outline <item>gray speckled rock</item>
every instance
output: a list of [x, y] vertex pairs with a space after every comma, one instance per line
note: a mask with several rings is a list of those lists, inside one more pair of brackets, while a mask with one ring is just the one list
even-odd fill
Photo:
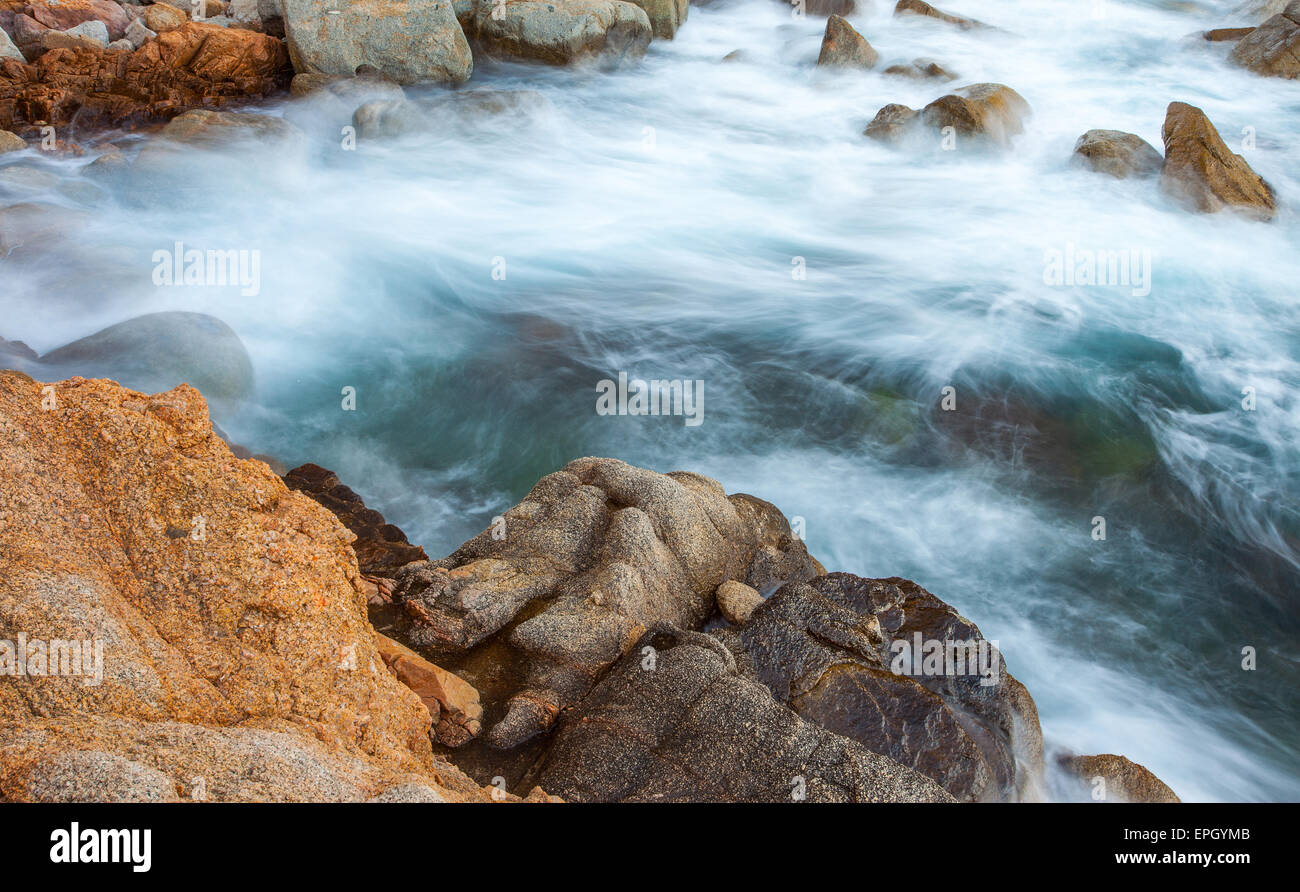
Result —
[[90, 750], [64, 750], [24, 767], [13, 782], [33, 802], [180, 802], [175, 782], [161, 771], [112, 753]]
[[[809, 723], [775, 700], [764, 686], [738, 675], [729, 652], [711, 636], [662, 628], [647, 633], [561, 725], [540, 774], [542, 787], [568, 801], [885, 802], [948, 801], [952, 798], [928, 778], [854, 742]], [[646, 648], [653, 648], [653, 669], [647, 661]]]
[[594, 58], [607, 66], [642, 58], [651, 39], [652, 27], [646, 12], [633, 4], [616, 0], [481, 0], [474, 12], [474, 30], [477, 41], [491, 54], [507, 58], [565, 65]]
[[22, 62], [26, 62], [25, 58], [6, 31], [0, 28], [0, 60], [7, 59], [12, 59]]
[[474, 65], [467, 40], [457, 20], [451, 0], [283, 0], [284, 25], [290, 58], [296, 71], [351, 76], [363, 65], [371, 66], [401, 85], [424, 81], [460, 83], [469, 79]]

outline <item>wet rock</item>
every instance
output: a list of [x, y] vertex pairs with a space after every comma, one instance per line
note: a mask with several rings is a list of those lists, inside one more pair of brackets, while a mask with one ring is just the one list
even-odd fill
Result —
[[363, 140], [393, 139], [428, 128], [430, 124], [429, 117], [421, 107], [404, 99], [381, 99], [368, 102], [358, 107], [353, 114], [352, 121], [358, 137]]
[[1232, 10], [1232, 16], [1258, 22], [1262, 22], [1284, 11], [1293, 0], [1246, 0]]
[[717, 588], [715, 595], [719, 610], [728, 622], [739, 625], [747, 621], [755, 609], [763, 603], [763, 597], [751, 587], [729, 579]]
[[843, 573], [831, 573], [808, 582], [787, 584], [755, 610], [738, 635], [737, 660], [805, 720], [856, 741], [934, 780], [958, 800], [979, 801], [1036, 798], [1041, 795], [1042, 738], [1032, 697], [1005, 669], [995, 643], [986, 641], [973, 623], [914, 583], [900, 579], [866, 579]]
[[687, 18], [689, 9], [689, 0], [627, 0], [646, 13], [651, 25], [653, 38], [671, 40]]
[[1212, 213], [1227, 208], [1234, 208], [1261, 219], [1272, 219], [1276, 206], [1273, 188], [1254, 172], [1242, 157], [1230, 151], [1211, 122], [1201, 109], [1179, 102], [1169, 104], [1163, 128], [1165, 155], [1161, 176], [1161, 188], [1173, 198], [1200, 212]]
[[109, 42], [108, 28], [101, 21], [91, 20], [64, 31], [49, 30], [43, 33], [41, 39], [41, 47], [46, 50], [63, 48], [70, 49], [83, 48], [98, 49], [107, 47]]
[[460, 83], [468, 80], [474, 67], [470, 48], [449, 0], [362, 0], [344, 5], [323, 0], [283, 0], [284, 23], [289, 52], [295, 71], [344, 76], [354, 76], [363, 65], [375, 68], [382, 75], [400, 84], [421, 82]]
[[366, 507], [361, 497], [341, 483], [335, 473], [310, 463], [295, 468], [284, 475], [286, 485], [291, 489], [304, 493], [329, 510], [357, 537], [353, 544], [361, 572], [372, 576], [391, 577], [407, 563], [429, 560], [422, 547], [410, 544], [401, 529], [386, 522], [381, 512]]
[[918, 58], [907, 64], [901, 64], [891, 65], [882, 72], [887, 75], [919, 80], [934, 79], [948, 81], [956, 79], [956, 75], [946, 69], [938, 63], [932, 60]]
[[[1068, 772], [1088, 784], [1092, 788], [1104, 791], [1103, 801], [1162, 803], [1177, 803], [1181, 801], [1174, 791], [1146, 768], [1119, 755], [1104, 754], [1087, 756], [1061, 756], [1057, 763]], [[1098, 785], [1097, 779], [1101, 779], [1103, 785]]]
[[27, 149], [27, 142], [17, 135], [8, 131], [0, 131], [0, 155], [12, 152], [21, 151]]
[[808, 15], [825, 16], [835, 15], [846, 16], [853, 13], [857, 8], [856, 0], [805, 0], [804, 10]]
[[923, 134], [952, 137], [958, 150], [964, 146], [1005, 149], [1010, 147], [1012, 138], [1023, 131], [1023, 121], [1032, 113], [1028, 104], [1014, 89], [1000, 84], [983, 83], [969, 86], [935, 100], [919, 112], [902, 105], [894, 104], [883, 107], [864, 131], [864, 135], [882, 142], [897, 144]]
[[1238, 42], [1229, 55], [1229, 61], [1260, 75], [1294, 79], [1300, 76], [1300, 0], [1293, 0], [1282, 12], [1270, 18]]
[[184, 382], [203, 387], [215, 400], [238, 401], [250, 395], [253, 384], [253, 370], [247, 351], [238, 337], [226, 324], [209, 315], [186, 312], [159, 312], [136, 317], [109, 327], [43, 355], [40, 362], [51, 378], [72, 374], [110, 378], [147, 390], [159, 390]]
[[898, 144], [910, 133], [918, 115], [917, 111], [901, 104], [893, 103], [881, 108], [864, 131], [864, 135], [877, 141], [892, 144]]
[[68, 670], [42, 675], [29, 660], [27, 673], [0, 686], [0, 799], [7, 801], [104, 799], [317, 800], [367, 799], [404, 784], [421, 783], [454, 800], [489, 800], [490, 794], [431, 756], [428, 710], [384, 667], [366, 614], [348, 533], [327, 510], [285, 487], [263, 464], [238, 460], [213, 432], [204, 400], [188, 385], [151, 396], [100, 380], [57, 380], [50, 390], [22, 375], [0, 372], [0, 463], [6, 478], [0, 493], [0, 638], [92, 643]]
[[401, 682], [416, 693], [429, 711], [433, 724], [432, 733], [434, 740], [443, 745], [454, 748], [462, 745], [480, 733], [483, 711], [478, 691], [457, 676], [431, 663], [408, 648], [380, 634], [375, 635], [380, 656], [386, 665]]
[[929, 779], [849, 740], [804, 721], [774, 699], [763, 685], [739, 676], [728, 651], [710, 636], [661, 628], [649, 631], [560, 725], [539, 777], [544, 788], [570, 801], [869, 802], [949, 801], [949, 797]]
[[[518, 677], [495, 692], [506, 714], [488, 731], [488, 743], [508, 750], [549, 728], [560, 711], [577, 703], [607, 669], [651, 626], [664, 621], [683, 628], [698, 627], [713, 613], [715, 589], [726, 580], [737, 580], [763, 591], [783, 581], [810, 579], [817, 571], [805, 548], [773, 505], [741, 494], [728, 497], [716, 481], [690, 473], [659, 474], [611, 459], [579, 459], [542, 479], [522, 502], [505, 512], [498, 522], [445, 559], [408, 565], [398, 574], [394, 600], [400, 611], [395, 636], [457, 671], [474, 660], [472, 651], [494, 636], [493, 667], [508, 663]], [[482, 691], [494, 686], [471, 673], [464, 676]]]
[[1163, 158], [1157, 150], [1147, 142], [1134, 134], [1119, 131], [1096, 129], [1084, 133], [1075, 144], [1074, 153], [1076, 160], [1094, 170], [1119, 178], [1154, 176], [1159, 173], [1163, 164]]
[[190, 21], [187, 13], [179, 8], [165, 3], [156, 2], [148, 6], [142, 20], [147, 27], [154, 32], [159, 34], [178, 29], [183, 27]]
[[874, 67], [879, 56], [866, 39], [861, 36], [846, 19], [838, 15], [831, 15], [828, 20], [817, 63], [821, 67], [843, 67], [867, 69]]
[[935, 19], [958, 27], [963, 30], [987, 28], [982, 22], [948, 13], [938, 9], [923, 0], [898, 0], [894, 12], [894, 16], [915, 15]]
[[1201, 36], [1207, 42], [1217, 43], [1218, 42], [1230, 42], [1239, 40], [1256, 30], [1252, 27], [1244, 27], [1242, 28], [1225, 28], [1213, 29], [1203, 32]]
[[584, 61], [596, 61], [605, 66], [614, 66], [640, 59], [644, 54], [652, 36], [652, 27], [645, 11], [630, 3], [614, 0], [506, 0], [502, 2], [482, 2], [475, 8], [472, 29], [476, 40], [490, 55], [562, 66]]

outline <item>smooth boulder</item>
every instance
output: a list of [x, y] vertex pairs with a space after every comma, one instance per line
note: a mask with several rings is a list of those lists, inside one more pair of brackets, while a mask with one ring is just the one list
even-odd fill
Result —
[[1161, 188], [1173, 198], [1199, 212], [1210, 213], [1232, 208], [1262, 219], [1271, 219], [1276, 211], [1276, 200], [1273, 188], [1257, 174], [1241, 156], [1231, 152], [1203, 110], [1181, 102], [1172, 102], [1168, 107], [1163, 133], [1165, 156], [1161, 174]]
[[626, 0], [646, 12], [651, 25], [654, 39], [673, 39], [677, 31], [687, 19], [689, 11], [689, 0]]
[[835, 67], [869, 69], [875, 66], [878, 60], [878, 54], [866, 39], [860, 35], [846, 19], [838, 15], [831, 15], [828, 20], [817, 62], [818, 67]]
[[473, 12], [473, 29], [476, 40], [490, 55], [562, 66], [590, 60], [610, 67], [634, 61], [643, 56], [652, 37], [652, 26], [646, 12], [633, 4], [619, 0], [482, 0]]
[[1163, 163], [1163, 157], [1154, 147], [1137, 135], [1114, 130], [1094, 129], [1083, 134], [1076, 143], [1074, 150], [1075, 160], [1093, 170], [1119, 178], [1154, 176], [1159, 173]]

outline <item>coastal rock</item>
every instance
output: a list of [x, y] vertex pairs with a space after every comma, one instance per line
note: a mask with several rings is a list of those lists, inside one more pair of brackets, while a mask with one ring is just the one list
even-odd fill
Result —
[[[836, 15], [845, 16], [853, 13], [857, 8], [856, 0], [805, 0], [804, 11], [807, 15], [824, 16]], [[782, 5], [793, 5], [792, 0]]]
[[109, 36], [107, 28], [101, 21], [91, 20], [64, 31], [48, 30], [41, 35], [41, 47], [46, 50], [63, 48], [70, 49], [80, 48], [99, 49], [107, 47], [109, 43]]
[[869, 69], [875, 66], [879, 56], [866, 39], [861, 36], [846, 19], [838, 15], [831, 15], [828, 20], [826, 29], [821, 46], [817, 65], [825, 67], [843, 67]]
[[1164, 159], [1157, 150], [1146, 141], [1134, 134], [1113, 130], [1095, 129], [1084, 133], [1075, 144], [1074, 153], [1076, 160], [1094, 170], [1119, 178], [1154, 176], [1159, 173]]
[[129, 22], [129, 18], [123, 7], [111, 0], [41, 0], [41, 2], [31, 2], [22, 7], [24, 14], [45, 28], [60, 31], [66, 31], [91, 21], [98, 21], [104, 25], [109, 35], [109, 40], [121, 39]]
[[422, 547], [410, 544], [401, 529], [386, 522], [381, 512], [366, 507], [361, 497], [350, 488], [342, 484], [335, 473], [311, 463], [295, 468], [284, 475], [285, 484], [291, 489], [305, 494], [329, 510], [357, 537], [353, 544], [361, 572], [369, 576], [392, 577], [408, 562], [429, 560]]
[[0, 61], [11, 59], [20, 62], [26, 62], [25, 58], [6, 31], [0, 29]]
[[898, 0], [894, 12], [895, 16], [915, 15], [935, 19], [958, 27], [963, 30], [987, 28], [982, 22], [948, 13], [938, 9], [923, 0]]
[[156, 2], [148, 6], [143, 17], [144, 24], [152, 31], [159, 34], [185, 27], [190, 18], [185, 11], [165, 3]]
[[864, 135], [877, 141], [892, 144], [900, 143], [912, 129], [918, 114], [916, 110], [902, 104], [892, 103], [881, 108], [864, 131]]
[[284, 25], [290, 58], [296, 71], [352, 77], [365, 65], [401, 85], [422, 81], [458, 84], [468, 80], [473, 69], [472, 53], [449, 0], [352, 0], [346, 4], [324, 0], [283, 0]]
[[720, 613], [728, 622], [739, 625], [747, 621], [755, 609], [763, 603], [763, 597], [754, 588], [732, 580], [728, 580], [718, 587], [715, 596]]
[[641, 59], [651, 39], [652, 28], [645, 10], [621, 0], [505, 0], [501, 2], [480, 2], [474, 11], [473, 28], [476, 41], [489, 53], [504, 58], [539, 62], [555, 65], [567, 65], [583, 61], [597, 61], [607, 67]]
[[742, 581], [758, 590], [816, 575], [815, 563], [775, 506], [746, 495], [727, 496], [717, 481], [691, 473], [660, 474], [611, 459], [579, 458], [539, 481], [528, 496], [489, 528], [445, 559], [407, 565], [398, 575], [393, 599], [398, 610], [396, 637], [452, 670], [470, 667], [464, 677], [482, 691], [494, 686], [476, 679], [471, 651], [495, 635], [490, 671], [507, 664], [519, 679], [496, 692], [506, 714], [488, 731], [487, 742], [501, 749], [509, 749], [550, 728], [559, 713], [582, 699], [600, 676], [649, 628], [664, 621], [683, 628], [699, 627], [713, 612], [715, 590], [726, 580]]
[[433, 723], [432, 736], [437, 742], [449, 747], [461, 746], [480, 732], [483, 712], [478, 691], [457, 676], [431, 663], [410, 649], [376, 632], [376, 641], [380, 656], [386, 665], [401, 682], [416, 693], [429, 711]]
[[12, 132], [0, 130], [0, 156], [10, 152], [21, 151], [27, 148], [27, 142]]
[[1300, 0], [1293, 0], [1282, 12], [1270, 18], [1238, 42], [1229, 55], [1229, 62], [1261, 75], [1293, 79], [1300, 77]]
[[1096, 784], [1099, 777], [1104, 783], [1104, 801], [1159, 803], [1175, 803], [1182, 802], [1172, 789], [1146, 768], [1119, 755], [1104, 754], [1087, 756], [1064, 756], [1058, 759], [1058, 764], [1068, 772], [1091, 786]]
[[969, 86], [935, 100], [918, 112], [906, 106], [893, 104], [882, 107], [863, 134], [878, 141], [896, 144], [925, 131], [954, 138], [956, 148], [971, 144], [978, 148], [1009, 149], [1013, 137], [1023, 131], [1023, 121], [1032, 113], [1028, 104], [1014, 89], [1000, 84], [983, 83]]
[[136, 317], [117, 324], [44, 354], [40, 360], [43, 368], [51, 377], [78, 374], [110, 377], [145, 390], [160, 389], [184, 381], [205, 388], [214, 399], [235, 401], [245, 398], [253, 388], [253, 372], [248, 353], [239, 338], [229, 326], [212, 316], [188, 312], [159, 312]]
[[738, 633], [737, 663], [753, 667], [754, 676], [805, 720], [856, 741], [934, 780], [957, 799], [968, 801], [1004, 801], [1041, 796], [1042, 738], [1033, 701], [1024, 687], [1007, 672], [994, 642], [987, 642], [974, 624], [915, 583], [901, 579], [865, 579], [845, 573], [830, 573], [804, 583], [789, 583], [760, 605]]
[[74, 120], [88, 128], [128, 125], [169, 118], [188, 107], [220, 105], [233, 99], [263, 97], [286, 81], [287, 56], [281, 41], [253, 32], [190, 22], [147, 43], [133, 53], [112, 50], [62, 49], [49, 51], [29, 65], [7, 60], [0, 63], [0, 128], [11, 129], [42, 124], [65, 127]]
[[540, 774], [542, 786], [569, 801], [872, 802], [942, 802], [951, 798], [929, 779], [854, 742], [809, 723], [775, 700], [763, 685], [739, 676], [728, 651], [710, 636], [663, 627], [646, 632], [559, 727]]
[[149, 29], [140, 18], [132, 21], [126, 30], [125, 35], [125, 39], [129, 40], [134, 48], [138, 49], [150, 40], [158, 37], [157, 33]]
[[956, 79], [956, 75], [949, 71], [933, 60], [918, 58], [907, 64], [898, 64], [889, 66], [882, 72], [887, 75], [903, 77], [920, 80], [927, 79], [935, 79], [947, 81]]
[[1253, 32], [1256, 29], [1252, 27], [1242, 27], [1240, 28], [1225, 28], [1213, 29], [1202, 32], [1202, 38], [1207, 42], [1215, 43], [1220, 42], [1230, 42], [1237, 41]]
[[1211, 213], [1227, 208], [1235, 208], [1262, 219], [1272, 219], [1276, 206], [1273, 188], [1254, 172], [1242, 157], [1230, 151], [1211, 122], [1201, 109], [1179, 102], [1169, 104], [1163, 128], [1165, 155], [1161, 176], [1162, 189], [1177, 200], [1200, 212]]
[[[107, 799], [312, 800], [367, 799], [404, 784], [422, 783], [450, 800], [490, 800], [490, 793], [431, 756], [428, 710], [384, 667], [366, 614], [349, 533], [324, 508], [287, 488], [264, 464], [238, 460], [213, 432], [202, 397], [186, 384], [152, 397], [103, 380], [70, 379], [46, 386], [13, 372], [0, 374], [0, 465], [6, 472], [0, 495], [0, 638], [12, 645], [23, 635], [26, 671], [0, 684], [0, 798], [6, 801]], [[58, 667], [36, 654], [59, 649]]]
[[644, 11], [650, 21], [653, 38], [672, 40], [677, 31], [686, 20], [689, 12], [689, 0], [626, 0]]

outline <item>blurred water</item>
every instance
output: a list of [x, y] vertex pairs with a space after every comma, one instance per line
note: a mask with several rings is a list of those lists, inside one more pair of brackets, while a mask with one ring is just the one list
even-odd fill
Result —
[[[655, 42], [642, 65], [614, 74], [479, 63], [471, 87], [537, 90], [526, 112], [339, 151], [336, 120], [317, 121], [332, 139], [242, 160], [197, 154], [185, 178], [156, 197], [121, 188], [96, 198], [66, 191], [84, 160], [5, 159], [63, 177], [63, 191], [40, 185], [8, 198], [93, 207], [82, 228], [46, 245], [40, 262], [6, 269], [0, 334], [45, 350], [132, 315], [165, 308], [204, 311], [226, 320], [249, 345], [259, 382], [255, 401], [223, 424], [236, 440], [294, 465], [309, 460], [330, 467], [432, 554], [445, 554], [522, 496], [538, 477], [583, 454], [612, 455], [661, 470], [698, 470], [805, 519], [809, 548], [831, 569], [914, 578], [977, 622], [1036, 698], [1049, 743], [1081, 752], [1119, 752], [1150, 767], [1186, 799], [1298, 799], [1300, 575], [1300, 323], [1296, 216], [1288, 206], [1273, 225], [1187, 214], [1162, 198], [1155, 181], [1117, 181], [1071, 167], [1073, 141], [1090, 127], [1133, 131], [1157, 146], [1168, 101], [1198, 104], [1288, 204], [1300, 193], [1300, 85], [1256, 78], [1224, 64], [1228, 47], [1185, 41], [1190, 32], [1244, 23], [1225, 3], [1103, 3], [996, 0], [953, 0], [950, 7], [1010, 33], [968, 33], [880, 10], [850, 17], [888, 64], [931, 56], [961, 76], [952, 86], [812, 68], [825, 20], [796, 18], [776, 0], [721, 0], [696, 8], [674, 42]], [[1010, 155], [899, 153], [862, 139], [861, 128], [888, 101], [919, 107], [957, 85], [1006, 82], [1028, 99], [1036, 115]], [[261, 251], [262, 289], [154, 287], [150, 255], [180, 239], [193, 246]], [[704, 381], [704, 422], [595, 415], [596, 381], [618, 375]], [[1153, 289], [1045, 285], [1044, 254], [1069, 247], [1151, 253]], [[1257, 648], [1258, 671], [1241, 670], [1245, 646]], [[340, 408], [345, 386], [357, 388], [357, 411]], [[955, 387], [956, 411], [939, 407], [947, 386]], [[1106, 518], [1106, 540], [1091, 537], [1096, 516]], [[1254, 388], [1257, 407], [1244, 411], [1242, 388]]]

